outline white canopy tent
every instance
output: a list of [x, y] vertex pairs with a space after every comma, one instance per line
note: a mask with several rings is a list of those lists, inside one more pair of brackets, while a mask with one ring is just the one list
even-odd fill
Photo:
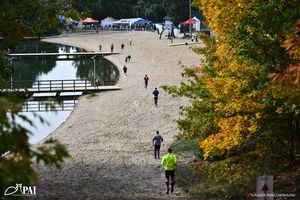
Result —
[[130, 26], [136, 22], [142, 19], [143, 18], [130, 18], [128, 19], [121, 19], [113, 22], [113, 25], [128, 25]]
[[113, 22], [117, 21], [117, 20], [111, 17], [106, 17], [105, 19], [101, 20], [101, 26], [104, 27], [108, 27], [113, 25]]
[[200, 28], [201, 22], [198, 18], [194, 16], [193, 18], [196, 22], [196, 25], [195, 23], [194, 27], [196, 31], [200, 31]]

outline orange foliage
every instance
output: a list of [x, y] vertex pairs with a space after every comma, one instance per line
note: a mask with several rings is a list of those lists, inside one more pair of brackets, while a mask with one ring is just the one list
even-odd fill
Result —
[[293, 34], [289, 35], [287, 35], [285, 42], [280, 46], [286, 49], [287, 54], [289, 54], [293, 63], [288, 66], [285, 72], [279, 72], [270, 74], [270, 76], [273, 80], [274, 82], [278, 82], [287, 84], [290, 83], [294, 84], [298, 84], [300, 79], [300, 19], [298, 19], [295, 24], [293, 28]]

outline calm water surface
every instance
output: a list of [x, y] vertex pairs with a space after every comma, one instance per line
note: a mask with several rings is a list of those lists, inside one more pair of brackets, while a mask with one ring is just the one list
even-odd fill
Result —
[[[95, 78], [105, 85], [115, 85], [119, 77], [119, 73], [116, 67], [109, 61], [107, 59], [96, 57], [95, 62], [89, 57], [73, 57], [59, 56], [55, 58], [46, 57], [16, 58], [12, 59], [12, 64], [14, 68], [14, 75], [12, 76], [12, 80], [17, 81], [26, 81], [33, 83], [37, 80], [56, 80], [79, 79], [83, 80], [87, 79], [91, 80]], [[44, 138], [52, 132], [69, 117], [72, 109], [67, 109], [67, 111], [58, 111], [54, 112], [50, 111], [44, 112], [22, 112], [21, 114], [32, 120], [34, 122], [35, 128], [25, 123], [20, 119], [17, 121], [33, 133], [30, 138], [30, 143], [35, 144]], [[37, 53], [46, 52], [50, 53], [63, 52], [78, 52], [83, 50], [78, 48], [61, 45], [39, 42], [39, 43], [31, 41], [29, 42], [25, 42], [13, 49], [11, 49], [11, 53]], [[34, 115], [38, 115], [47, 121], [49, 124], [41, 123], [39, 119]], [[33, 104], [39, 104], [44, 105], [43, 102], [34, 102]], [[59, 106], [57, 110], [63, 110]], [[69, 94], [62, 93], [62, 96]], [[42, 96], [36, 94], [33, 96]], [[96, 72], [94, 75], [94, 67]]]

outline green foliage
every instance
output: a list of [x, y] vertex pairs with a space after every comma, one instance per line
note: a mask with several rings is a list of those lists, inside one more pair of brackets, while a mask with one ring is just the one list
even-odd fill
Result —
[[99, 95], [97, 94], [99, 93], [93, 92], [88, 92], [87, 95], [87, 99], [91, 99]]
[[139, 17], [140, 17], [152, 20], [155, 22], [160, 22], [166, 15], [166, 10], [163, 5], [161, 1], [156, 0], [154, 1], [138, 0], [134, 7], [133, 8], [134, 16]]
[[69, 156], [65, 148], [58, 141], [50, 139], [45, 142], [45, 144], [36, 148], [32, 147], [28, 142], [29, 131], [15, 122], [16, 118], [19, 118], [33, 126], [35, 124], [19, 113], [24, 98], [16, 94], [9, 94], [1, 93], [0, 99], [1, 103], [0, 110], [0, 154], [2, 155], [0, 159], [0, 191], [3, 195], [4, 190], [9, 186], [14, 185], [17, 183], [21, 183], [30, 185], [37, 179], [37, 175], [32, 166], [35, 159], [37, 163], [42, 161], [47, 165], [53, 165], [57, 167], [61, 167], [64, 159]]
[[179, 23], [189, 18], [189, 1], [187, 0], [163, 0], [164, 7], [166, 8], [167, 12], [167, 14], [171, 17], [174, 22], [175, 23]]
[[50, 31], [55, 31], [60, 28], [62, 28], [58, 18], [59, 15], [71, 16], [74, 19], [78, 19], [78, 15], [76, 11], [72, 8], [67, 0], [59, 0], [55, 1], [45, 0], [44, 1], [38, 0], [28, 0], [24, 1], [12, 0], [1, 0], [0, 15], [0, 36], [4, 37], [5, 41], [1, 41], [2, 48], [9, 44], [13, 44], [15, 42], [24, 38], [24, 36], [31, 37], [41, 37], [46, 33]]
[[175, 153], [189, 152], [193, 152], [194, 155], [200, 158], [203, 158], [203, 152], [197, 147], [198, 139], [179, 139], [181, 140], [176, 140], [171, 146]]
[[[191, 161], [187, 164], [180, 162], [176, 170], [176, 179], [178, 184], [183, 190], [196, 199], [210, 199], [214, 198], [231, 199], [245, 199], [248, 197], [249, 189], [252, 191], [255, 191], [255, 184], [252, 184], [256, 181], [250, 176], [245, 176], [238, 182], [233, 182], [230, 184], [221, 180], [217, 181], [214, 178], [213, 174], [215, 174], [218, 169], [221, 169], [217, 167], [217, 162], [209, 161], [203, 161], [203, 152], [197, 147], [197, 143], [198, 139], [194, 139], [190, 140], [181, 139], [176, 141], [171, 145], [175, 153], [182, 157], [191, 157]], [[208, 163], [216, 163], [215, 167], [217, 168], [216, 170], [211, 169], [207, 167], [213, 167]], [[218, 173], [223, 173], [223, 171], [219, 170]], [[208, 174], [211, 172], [212, 174]]]
[[162, 22], [164, 17], [167, 15], [173, 18], [174, 22], [178, 23], [188, 19], [189, 7], [189, 0], [178, 0], [174, 1], [168, 0], [154, 0], [150, 1], [142, 0], [123, 0], [107, 1], [99, 0], [95, 1], [89, 0], [71, 0], [72, 5], [80, 12], [89, 12], [92, 16], [94, 18], [99, 20], [109, 16], [119, 19], [122, 18], [139, 17], [151, 20], [155, 22]]
[[[16, 94], [0, 92], [0, 172], [0, 192], [2, 195], [8, 186], [12, 186], [17, 183], [21, 183], [25, 185], [30, 185], [37, 180], [37, 175], [32, 165], [36, 163], [42, 162], [49, 166], [62, 167], [63, 162], [69, 155], [65, 147], [55, 140], [49, 139], [43, 144], [37, 147], [32, 147], [28, 141], [28, 137], [31, 133], [27, 129], [16, 123], [16, 119], [19, 118], [33, 126], [33, 122], [29, 120], [24, 116], [20, 114], [22, 104], [24, 100], [23, 96], [17, 92]], [[6, 49], [25, 36], [35, 36], [39, 37], [50, 29], [58, 27], [58, 15], [66, 11], [65, 1], [50, 1], [28, 0], [24, 1], [2, 0], [0, 8], [0, 36], [3, 37], [0, 48], [0, 89], [4, 88], [5, 81], [12, 75], [13, 71], [9, 61], [5, 54], [4, 48]]]
[[95, 1], [89, 0], [90, 1], [82, 0], [71, 0], [72, 5], [80, 12], [86, 12], [90, 13], [93, 18], [98, 19], [103, 19], [110, 16], [118, 19], [122, 18], [139, 17], [144, 17], [144, 18], [156, 20], [156, 19], [161, 20], [164, 16], [160, 1], [157, 0], [150, 2], [142, 0], [127, 0], [105, 1], [99, 0]]

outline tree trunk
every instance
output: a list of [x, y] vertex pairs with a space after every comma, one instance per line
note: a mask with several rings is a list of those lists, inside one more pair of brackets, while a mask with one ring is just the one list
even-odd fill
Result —
[[300, 120], [298, 117], [295, 121], [295, 130], [296, 128], [295, 132], [295, 136], [299, 143], [300, 141], [300, 125], [299, 120]]
[[291, 130], [290, 145], [290, 163], [292, 166], [295, 162], [295, 153], [294, 148], [295, 150], [294, 141], [295, 138], [294, 137], [296, 130], [297, 132], [296, 120], [292, 119], [291, 122]]

